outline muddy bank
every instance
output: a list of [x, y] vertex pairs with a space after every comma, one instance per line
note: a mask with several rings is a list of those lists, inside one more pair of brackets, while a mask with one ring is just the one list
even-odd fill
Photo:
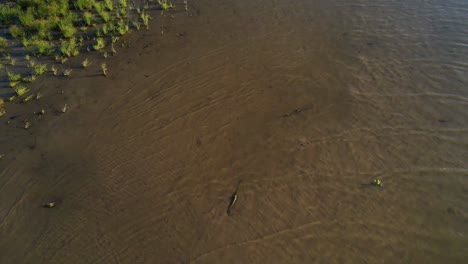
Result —
[[[30, 130], [2, 128], [1, 152], [8, 153], [0, 162], [0, 262], [5, 263], [321, 263], [459, 263], [466, 258], [467, 232], [466, 216], [467, 180], [466, 90], [462, 89], [467, 82], [462, 62], [468, 58], [466, 49], [452, 43], [467, 40], [460, 32], [464, 14], [447, 7], [434, 8], [436, 1], [426, 4], [377, 2], [370, 6], [362, 1], [263, 1], [259, 3], [248, 1], [225, 2], [202, 0], [191, 4], [189, 12], [178, 11], [153, 21], [149, 31], [128, 35], [128, 47], [108, 63], [108, 79], [85, 72], [68, 79], [44, 79], [34, 85], [53, 87], [57, 93], [49, 96], [51, 109], [65, 101], [70, 107], [69, 113], [45, 118]], [[241, 179], [237, 201], [228, 217], [229, 199]], [[380, 177], [384, 188], [361, 188], [361, 184]], [[430, 22], [445, 16], [448, 11], [453, 19], [439, 28]], [[57, 207], [48, 210], [39, 206], [51, 200], [57, 200]], [[425, 10], [429, 17], [416, 17], [416, 10]], [[382, 22], [382, 12], [389, 18]]]

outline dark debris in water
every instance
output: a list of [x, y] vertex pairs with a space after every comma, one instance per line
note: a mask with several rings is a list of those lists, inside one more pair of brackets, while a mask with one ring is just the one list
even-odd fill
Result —
[[53, 208], [58, 204], [54, 201], [50, 202], [49, 202], [41, 206], [43, 208]]
[[238, 197], [238, 193], [239, 187], [242, 182], [242, 180], [240, 180], [235, 191], [231, 197], [230, 198], [229, 207], [228, 205], [227, 214], [229, 216], [231, 215], [231, 211], [234, 206], [236, 203]]
[[381, 43], [374, 41], [369, 41], [371, 42], [367, 42], [367, 46], [371, 47], [380, 46], [381, 44]]
[[289, 113], [287, 114], [282, 115], [281, 117], [288, 117], [299, 114], [300, 113], [304, 111], [310, 110], [311, 109], [315, 107], [312, 106], [308, 106], [306, 107], [295, 109]]

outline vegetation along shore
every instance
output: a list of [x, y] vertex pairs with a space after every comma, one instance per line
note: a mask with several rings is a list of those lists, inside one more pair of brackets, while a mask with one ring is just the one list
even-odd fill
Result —
[[[30, 89], [30, 84], [45, 75], [67, 78], [73, 74], [73, 67], [69, 64], [69, 60], [74, 57], [79, 57], [81, 68], [86, 68], [94, 63], [101, 66], [101, 76], [107, 77], [109, 72], [105, 60], [116, 55], [118, 46], [124, 47], [126, 43], [120, 38], [133, 30], [149, 29], [151, 17], [150, 12], [159, 11], [163, 13], [177, 8], [174, 3], [164, 0], [145, 0], [136, 2], [124, 0], [25, 0], [9, 1], [0, 4], [0, 83], [2, 87], [0, 95], [0, 117], [8, 116], [9, 112], [9, 104], [20, 104], [41, 99], [43, 95], [42, 91]], [[85, 53], [94, 53], [101, 54], [102, 58], [100, 62], [94, 62], [86, 57]], [[185, 0], [179, 9], [188, 9], [188, 4]], [[37, 116], [41, 118], [45, 111], [41, 110], [42, 115]], [[32, 127], [25, 124], [24, 128]]]

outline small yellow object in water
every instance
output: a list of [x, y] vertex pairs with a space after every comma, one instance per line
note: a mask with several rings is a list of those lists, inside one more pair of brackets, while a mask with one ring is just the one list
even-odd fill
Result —
[[380, 179], [375, 179], [372, 183], [373, 185], [381, 187], [382, 185], [382, 183]]
[[66, 113], [68, 110], [68, 106], [66, 103], [61, 109], [62, 113]]
[[32, 125], [29, 121], [25, 121], [24, 123], [24, 127], [25, 129], [29, 129]]
[[22, 102], [25, 103], [31, 100], [34, 96], [35, 95], [29, 95], [29, 96], [23, 99]]

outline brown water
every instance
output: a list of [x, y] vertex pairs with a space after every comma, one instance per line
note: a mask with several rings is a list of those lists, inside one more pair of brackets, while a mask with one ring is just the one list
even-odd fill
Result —
[[[0, 149], [8, 154], [0, 163], [0, 263], [462, 263], [468, 256], [468, 3], [462, 0], [394, 1], [383, 0], [297, 1], [288, 0], [254, 1], [227, 1], [199, 0], [190, 2], [189, 12], [177, 11], [153, 20], [150, 31], [133, 33], [127, 40], [131, 46], [108, 63], [110, 78], [90, 77], [90, 72], [81, 73], [70, 80], [43, 80], [38, 86], [52, 89], [46, 99], [52, 105], [64, 100], [71, 106], [68, 114], [44, 120], [30, 132], [3, 127]], [[226, 213], [230, 197], [241, 179], [237, 201], [229, 217]], [[384, 190], [360, 187], [378, 177], [383, 180]], [[56, 208], [47, 210], [38, 205], [54, 199], [60, 202]]]

